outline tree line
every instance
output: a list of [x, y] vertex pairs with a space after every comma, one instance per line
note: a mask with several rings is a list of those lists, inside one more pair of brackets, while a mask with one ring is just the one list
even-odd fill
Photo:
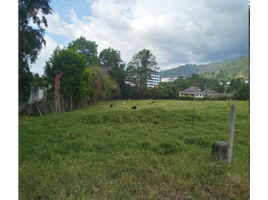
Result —
[[[155, 56], [148, 50], [144, 49], [133, 56], [132, 60], [127, 65], [122, 61], [120, 52], [110, 47], [101, 51], [98, 57], [97, 44], [93, 41], [88, 41], [83, 36], [69, 43], [68, 46], [61, 49], [58, 46], [53, 52], [46, 64], [44, 74], [41, 78], [38, 74], [34, 75], [32, 86], [46, 86], [51, 85], [50, 91], [50, 97], [53, 98], [54, 84], [54, 78], [56, 73], [63, 73], [60, 90], [62, 95], [66, 98], [72, 97], [74, 101], [80, 103], [83, 99], [87, 98], [93, 101], [99, 101], [115, 99], [179, 99], [179, 92], [191, 86], [195, 86], [203, 90], [210, 88], [220, 93], [233, 93], [234, 99], [245, 100], [249, 99], [249, 88], [242, 78], [232, 79], [229, 87], [226, 87], [220, 83], [219, 79], [213, 78], [209, 79], [197, 74], [192, 74], [191, 78], [186, 78], [180, 77], [171, 83], [161, 83], [157, 86], [152, 88], [147, 88], [147, 81], [150, 77], [157, 69], [157, 64]], [[134, 86], [126, 84], [126, 80], [132, 82]]]
[[[54, 88], [54, 78], [57, 73], [62, 73], [60, 92], [66, 99], [72, 97], [75, 102], [80, 103], [86, 98], [94, 101], [98, 101], [116, 99], [141, 98], [145, 98], [146, 94], [147, 80], [151, 78], [151, 75], [157, 72], [157, 65], [156, 58], [149, 49], [144, 49], [134, 55], [131, 61], [126, 65], [121, 58], [121, 52], [110, 47], [103, 50], [98, 54], [96, 42], [87, 40], [86, 38], [81, 36], [81, 37], [69, 43], [67, 47], [61, 48], [57, 46], [46, 63], [44, 69], [44, 73], [42, 77], [34, 73], [31, 84], [33, 86], [52, 86], [48, 91], [49, 95], [52, 99]], [[131, 81], [135, 86], [126, 85], [126, 81]]]

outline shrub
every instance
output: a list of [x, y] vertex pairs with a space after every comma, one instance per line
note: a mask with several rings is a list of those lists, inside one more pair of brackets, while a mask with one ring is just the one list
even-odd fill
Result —
[[195, 97], [191, 96], [181, 96], [180, 95], [179, 100], [188, 100], [193, 101]]

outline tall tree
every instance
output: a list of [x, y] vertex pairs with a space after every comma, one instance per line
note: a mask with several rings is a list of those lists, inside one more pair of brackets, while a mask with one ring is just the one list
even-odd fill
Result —
[[[45, 16], [52, 13], [52, 9], [49, 4], [50, 4], [50, 0], [19, 0], [19, 61], [19, 101], [27, 101], [30, 95], [30, 88], [33, 77], [32, 73], [30, 71], [30, 65], [36, 61], [38, 54], [39, 54], [43, 43], [45, 46], [44, 34], [45, 30], [42, 27], [43, 24], [47, 28], [47, 21]], [[30, 20], [31, 21], [38, 26], [34, 28], [29, 25]]]
[[100, 53], [99, 58], [101, 66], [103, 66], [106, 70], [110, 77], [117, 82], [121, 90], [123, 97], [125, 97], [126, 96], [125, 91], [125, 80], [126, 76], [125, 69], [125, 64], [122, 60], [121, 58], [120, 51], [118, 51], [109, 47], [108, 49], [105, 49]]
[[129, 63], [127, 68], [127, 72], [128, 76], [127, 75], [127, 80], [133, 83], [139, 87], [139, 97], [142, 98], [145, 96], [145, 91], [147, 87], [147, 80], [151, 79], [152, 75], [152, 74], [157, 73], [158, 68], [157, 66], [156, 57], [152, 54], [150, 50], [146, 49], [143, 49], [143, 50], [134, 55], [132, 59]]
[[99, 56], [99, 59], [102, 66], [106, 68], [108, 72], [115, 68], [118, 68], [123, 62], [121, 58], [120, 51], [118, 51], [114, 49], [109, 47], [109, 48], [102, 50]]
[[87, 66], [93, 66], [100, 65], [99, 62], [97, 48], [98, 45], [93, 41], [89, 41], [85, 39], [87, 38], [81, 36], [81, 37], [73, 41], [68, 45], [68, 49], [71, 49], [84, 56], [86, 60]]

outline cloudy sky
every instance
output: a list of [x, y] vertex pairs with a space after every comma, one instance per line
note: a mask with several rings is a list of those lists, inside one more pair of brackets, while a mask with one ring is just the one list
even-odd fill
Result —
[[32, 71], [42, 74], [46, 62], [57, 45], [62, 47], [69, 45], [67, 44], [83, 35], [87, 40], [95, 41], [98, 45], [98, 52], [106, 48], [111, 47], [120, 51], [122, 59], [128, 64], [134, 54], [145, 48], [150, 49], [156, 57], [159, 66], [161, 70], [169, 69], [185, 63], [207, 63], [224, 59], [241, 57], [248, 54], [248, 0], [78, 0], [51, 0], [51, 6], [53, 10], [53, 15], [47, 16], [48, 24], [45, 35], [46, 45], [42, 50], [39, 56], [39, 60], [32, 67]]

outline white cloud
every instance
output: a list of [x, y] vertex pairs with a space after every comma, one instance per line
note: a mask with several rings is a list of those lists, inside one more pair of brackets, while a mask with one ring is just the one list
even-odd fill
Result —
[[[53, 13], [53, 15], [48, 15], [47, 18], [48, 24], [48, 28], [45, 30], [48, 32], [56, 34], [61, 36], [65, 36], [72, 40], [76, 38], [75, 37], [74, 33], [77, 31], [76, 28], [77, 25], [71, 24], [69, 24], [61, 20], [60, 15], [57, 13]], [[75, 21], [75, 17], [72, 17], [73, 14], [74, 16], [74, 12], [72, 9], [70, 13], [71, 16], [73, 21]]]
[[45, 46], [43, 45], [42, 49], [39, 56], [38, 55], [38, 59], [35, 64], [32, 68], [31, 71], [35, 73], [43, 74], [44, 69], [43, 68], [45, 67], [45, 63], [50, 57], [53, 51], [57, 46], [57, 45], [61, 47], [62, 49], [62, 46], [58, 45], [54, 40], [47, 35], [45, 35], [44, 38], [46, 40], [46, 44]]

